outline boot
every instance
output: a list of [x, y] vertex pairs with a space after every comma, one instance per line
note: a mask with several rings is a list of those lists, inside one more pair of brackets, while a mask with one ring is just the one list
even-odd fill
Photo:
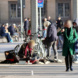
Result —
[[67, 73], [69, 71], [69, 67], [68, 58], [65, 58], [66, 70]]
[[70, 70], [73, 71], [72, 64], [72, 58], [70, 58]]

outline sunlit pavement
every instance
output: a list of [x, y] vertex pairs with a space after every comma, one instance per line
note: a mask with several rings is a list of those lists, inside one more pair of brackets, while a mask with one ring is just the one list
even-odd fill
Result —
[[59, 64], [55, 63], [54, 65], [54, 63], [50, 65], [6, 65], [0, 66], [0, 78], [19, 78], [17, 77], [22, 78], [26, 78], [24, 77], [31, 78], [77, 78], [78, 76], [78, 65], [75, 64], [74, 67], [74, 71], [73, 72], [69, 71], [70, 72], [65, 72], [65, 66], [66, 65], [62, 64], [57, 63]]
[[[74, 65], [74, 71], [73, 72], [69, 71], [71, 72], [65, 72], [65, 71], [64, 57], [62, 57], [62, 54], [59, 50], [59, 59], [63, 60], [63, 63], [51, 63], [47, 65], [46, 64], [42, 65], [36, 64], [38, 65], [26, 65], [12, 64], [0, 64], [0, 78], [27, 78], [25, 77], [30, 78], [77, 78], [78, 76], [78, 64], [74, 64], [73, 67]], [[18, 42], [20, 43], [1, 43], [0, 46], [0, 52], [1, 50], [0, 57], [0, 61], [4, 60], [5, 58], [3, 51], [4, 53], [4, 51], [14, 49], [14, 47], [18, 44], [22, 44], [22, 42]], [[52, 58], [50, 59], [53, 59], [53, 52], [52, 54]]]

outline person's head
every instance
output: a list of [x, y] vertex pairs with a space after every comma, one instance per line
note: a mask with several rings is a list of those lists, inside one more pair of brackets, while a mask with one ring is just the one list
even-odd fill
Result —
[[2, 27], [6, 26], [4, 25], [6, 24], [2, 24]]
[[27, 18], [25, 18], [24, 21], [27, 21]]
[[9, 52], [6, 52], [5, 55], [8, 56], [9, 54]]
[[52, 24], [48, 21], [46, 21], [45, 23], [44, 21], [44, 26], [47, 27]]
[[58, 20], [61, 20], [61, 17], [58, 17]]
[[5, 25], [5, 29], [8, 29], [8, 25], [9, 26], [7, 22]]
[[15, 28], [16, 26], [16, 24], [11, 25]]
[[47, 18], [44, 18], [44, 21], [47, 21]]
[[64, 27], [71, 28], [72, 26], [72, 21], [71, 20], [67, 20], [66, 22], [65, 20]]
[[34, 40], [30, 40], [29, 43], [28, 43], [30, 48], [33, 48], [35, 45], [35, 41]]
[[73, 26], [77, 26], [77, 23], [75, 22], [73, 22]]
[[31, 21], [30, 17], [29, 19], [28, 17], [28, 21]]
[[51, 20], [51, 18], [52, 17], [48, 16], [48, 20]]

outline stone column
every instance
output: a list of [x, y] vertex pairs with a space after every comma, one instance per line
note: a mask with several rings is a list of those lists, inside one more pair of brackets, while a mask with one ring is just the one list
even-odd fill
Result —
[[38, 32], [38, 0], [31, 0], [31, 21], [32, 29], [32, 33], [34, 33]]
[[78, 0], [73, 0], [73, 19], [74, 21], [77, 17], [78, 19]]

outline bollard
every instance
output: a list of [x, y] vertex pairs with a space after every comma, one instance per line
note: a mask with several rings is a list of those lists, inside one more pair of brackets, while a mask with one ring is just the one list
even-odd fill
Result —
[[31, 72], [32, 77], [34, 74], [33, 69]]

